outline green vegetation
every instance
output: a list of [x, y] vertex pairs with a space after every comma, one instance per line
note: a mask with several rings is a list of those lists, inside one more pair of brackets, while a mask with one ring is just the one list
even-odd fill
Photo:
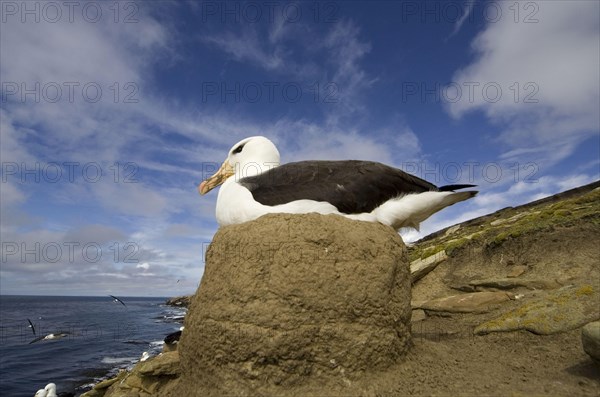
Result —
[[[584, 194], [564, 199], [557, 202], [548, 202], [529, 207], [515, 208], [508, 208], [486, 217], [482, 217], [480, 222], [475, 221], [468, 225], [463, 224], [457, 231], [448, 235], [442, 234], [430, 240], [424, 241], [409, 248], [409, 257], [411, 261], [426, 258], [443, 250], [450, 256], [457, 250], [463, 248], [473, 241], [482, 241], [486, 249], [493, 249], [510, 240], [535, 231], [550, 230], [557, 228], [566, 228], [572, 226], [578, 221], [583, 220], [596, 226], [600, 226], [600, 189], [596, 189]], [[525, 213], [525, 216], [518, 216]]]

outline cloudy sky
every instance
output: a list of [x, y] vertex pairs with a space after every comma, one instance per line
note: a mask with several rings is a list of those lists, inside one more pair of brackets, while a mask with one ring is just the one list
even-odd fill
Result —
[[476, 183], [481, 191], [479, 197], [444, 210], [422, 224], [421, 232], [402, 233], [410, 241], [446, 226], [505, 207], [517, 205], [599, 179], [599, 48], [600, 38], [598, 1], [562, 1], [513, 2], [455, 1], [247, 2], [178, 1], [66, 2], [3, 2], [0, 38], [1, 122], [1, 249], [0, 294], [167, 296], [194, 293], [204, 271], [203, 254], [217, 228], [214, 216], [216, 192], [200, 198], [195, 187], [221, 163], [232, 144], [247, 136], [265, 135], [278, 144], [284, 162], [306, 159], [369, 159], [398, 167], [437, 184]]

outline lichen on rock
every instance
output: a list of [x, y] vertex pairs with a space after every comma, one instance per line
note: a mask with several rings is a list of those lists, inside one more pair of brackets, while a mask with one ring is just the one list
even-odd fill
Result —
[[522, 329], [538, 334], [547, 335], [567, 331], [578, 328], [589, 322], [600, 319], [600, 291], [590, 285], [572, 286], [564, 287], [552, 293], [525, 303], [518, 308], [507, 312], [496, 318], [479, 325], [475, 330], [475, 334], [483, 334], [501, 331], [512, 331]]

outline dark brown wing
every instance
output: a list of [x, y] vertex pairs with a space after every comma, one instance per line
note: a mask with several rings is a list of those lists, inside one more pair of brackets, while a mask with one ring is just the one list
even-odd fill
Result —
[[124, 306], [126, 307], [126, 305], [122, 300], [115, 296], [111, 295], [108, 295], [116, 301], [120, 303]]
[[285, 164], [270, 170], [260, 175], [241, 179], [239, 183], [250, 190], [255, 200], [264, 205], [273, 206], [303, 199], [328, 202], [335, 206], [340, 212], [348, 214], [370, 212], [375, 208], [390, 199], [406, 194], [439, 190], [435, 185], [400, 170], [376, 162], [358, 161], [305, 161]]

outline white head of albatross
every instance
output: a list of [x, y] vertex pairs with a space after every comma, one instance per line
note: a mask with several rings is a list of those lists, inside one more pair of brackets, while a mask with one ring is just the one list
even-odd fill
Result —
[[460, 189], [472, 187], [474, 185], [451, 185], [439, 187], [403, 171], [375, 162], [350, 160], [344, 161], [304, 161], [280, 165], [279, 152], [273, 143], [265, 137], [255, 136], [240, 141], [232, 147], [227, 158], [217, 172], [199, 185], [198, 190], [203, 195], [222, 184], [217, 200], [216, 217], [220, 225], [236, 224], [252, 220], [269, 213], [305, 213], [338, 214], [351, 219], [383, 223], [397, 229], [409, 226], [419, 230], [419, 224], [434, 213], [448, 206], [475, 196], [477, 191], [454, 192]]
[[198, 188], [199, 192], [203, 195], [223, 183], [230, 177], [236, 175], [237, 178], [257, 175], [280, 164], [280, 157], [279, 152], [273, 143], [267, 138], [260, 136], [255, 136], [244, 139], [233, 146], [230, 150], [227, 158], [215, 174], [200, 184]]

